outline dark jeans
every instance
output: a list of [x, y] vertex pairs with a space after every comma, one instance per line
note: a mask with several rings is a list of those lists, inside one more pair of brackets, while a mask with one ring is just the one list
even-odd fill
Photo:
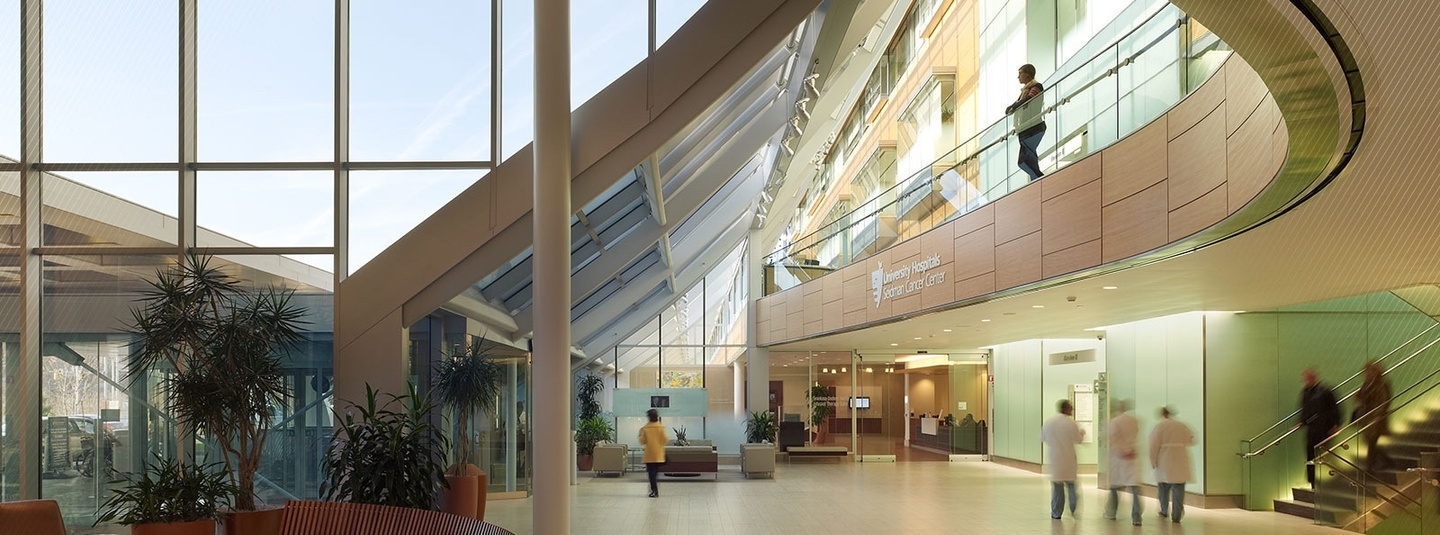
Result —
[[1158, 482], [1158, 499], [1160, 506], [1160, 516], [1169, 516], [1172, 522], [1179, 523], [1184, 513], [1185, 487], [1186, 483], [1170, 483]]
[[645, 463], [651, 494], [658, 494], [658, 489], [657, 482], [660, 469], [664, 463]]
[[1379, 470], [1393, 467], [1394, 463], [1390, 456], [1383, 451], [1378, 445], [1380, 435], [1365, 436], [1365, 441], [1367, 445], [1366, 452], [1366, 469], [1371, 472]]
[[1043, 176], [1038, 159], [1038, 148], [1047, 129], [1045, 123], [1031, 127], [1019, 133], [1019, 143], [1020, 141], [1018, 164], [1019, 168], [1030, 176], [1031, 181]]

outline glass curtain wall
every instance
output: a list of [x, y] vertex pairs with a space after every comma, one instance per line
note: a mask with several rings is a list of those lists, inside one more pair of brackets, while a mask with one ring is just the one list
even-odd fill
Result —
[[[445, 0], [418, 5], [343, 1], [223, 3], [158, 0], [100, 4], [64, 0], [0, 0], [0, 50], [0, 214], [6, 215], [0, 245], [0, 341], [0, 499], [55, 498], [73, 526], [90, 525], [110, 476], [138, 471], [149, 454], [212, 453], [202, 436], [189, 448], [176, 443], [173, 419], [164, 408], [164, 372], [126, 378], [128, 308], [156, 273], [189, 253], [208, 254], [245, 285], [293, 288], [306, 312], [306, 342], [288, 363], [290, 399], [277, 413], [257, 486], [263, 501], [317, 497], [319, 464], [331, 432], [333, 289], [349, 274], [494, 167], [496, 162], [530, 141], [532, 31], [529, 2]], [[704, 3], [692, 0], [678, 3], [575, 1], [572, 19], [605, 23], [573, 25], [572, 41], [587, 60], [575, 62], [576, 107], [663, 43]], [[491, 483], [522, 490], [527, 363], [508, 362], [512, 389], [482, 446], [508, 467]]]
[[[745, 247], [742, 243], [697, 284], [599, 360], [600, 373], [609, 375], [606, 384], [617, 389], [634, 388], [701, 389], [705, 391], [706, 405], [702, 413], [666, 417], [664, 422], [672, 439], [683, 428], [688, 439], [709, 440], [721, 453], [738, 454], [740, 444], [744, 442], [744, 406], [743, 389], [737, 389], [737, 381], [743, 382], [743, 360], [746, 334], [745, 307], [747, 296], [743, 263]], [[619, 441], [639, 448], [636, 437], [645, 420], [643, 412], [622, 413], [622, 408], [611, 407]]]

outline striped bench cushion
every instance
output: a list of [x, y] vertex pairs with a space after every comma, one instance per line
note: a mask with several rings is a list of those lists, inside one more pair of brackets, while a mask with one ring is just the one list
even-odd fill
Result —
[[413, 534], [456, 535], [515, 535], [509, 531], [494, 525], [469, 518], [436, 511], [353, 503], [291, 500], [285, 506], [280, 531], [280, 535], [409, 535]]

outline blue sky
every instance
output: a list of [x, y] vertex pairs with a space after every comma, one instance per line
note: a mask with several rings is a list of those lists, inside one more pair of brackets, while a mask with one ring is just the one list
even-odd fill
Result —
[[[351, 159], [361, 161], [490, 160], [490, 5], [471, 1], [392, 2], [353, 0], [351, 18]], [[200, 161], [329, 161], [333, 155], [333, 4], [328, 1], [247, 0], [243, 2], [201, 2], [198, 31], [198, 149]], [[165, 162], [176, 160], [178, 123], [177, 1], [171, 0], [128, 0], [121, 2], [50, 0], [45, 4], [45, 160], [51, 162]], [[333, 240], [330, 177], [324, 172], [207, 172], [199, 174], [199, 224], [260, 246], [328, 246]], [[351, 177], [351, 265], [354, 270], [478, 178], [484, 170], [356, 172]], [[647, 50], [648, 0], [573, 0], [572, 5], [572, 105], [576, 107], [643, 58]], [[503, 0], [504, 25], [501, 160], [529, 142], [531, 136], [533, 9], [530, 1]], [[19, 151], [19, 0], [0, 0], [0, 154], [15, 156]], [[172, 173], [77, 173], [69, 177], [171, 215], [176, 211], [176, 186]], [[656, 30], [662, 44], [704, 0], [659, 0]]]

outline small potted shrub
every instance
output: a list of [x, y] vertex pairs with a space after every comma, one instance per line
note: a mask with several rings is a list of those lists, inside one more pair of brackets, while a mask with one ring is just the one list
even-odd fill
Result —
[[436, 496], [446, 484], [443, 464], [448, 442], [441, 431], [429, 423], [429, 415], [437, 406], [426, 398], [418, 395], [412, 385], [405, 395], [384, 394], [388, 399], [383, 406], [378, 401], [380, 395], [367, 384], [365, 402], [346, 411], [334, 410], [337, 434], [330, 444], [324, 464], [325, 479], [321, 491], [327, 500], [432, 510], [436, 509]]
[[229, 504], [230, 498], [238, 493], [238, 489], [230, 483], [225, 470], [218, 465], [202, 466], [182, 466], [176, 461], [157, 457], [157, 461], [148, 465], [138, 477], [129, 479], [128, 486], [116, 489], [102, 506], [102, 512], [95, 524], [114, 522], [131, 527], [132, 535], [214, 535], [220, 508]]
[[752, 444], [775, 443], [778, 429], [774, 414], [768, 411], [757, 411], [751, 413], [746, 423], [746, 442]]
[[470, 462], [472, 430], [470, 424], [473, 415], [494, 416], [504, 384], [502, 368], [496, 363], [483, 342], [473, 343], [461, 353], [442, 360], [436, 372], [436, 379], [432, 391], [438, 402], [453, 410], [456, 425], [455, 440], [456, 462], [447, 469], [445, 476], [448, 488], [441, 494], [441, 511], [484, 520], [488, 476], [483, 469]]

